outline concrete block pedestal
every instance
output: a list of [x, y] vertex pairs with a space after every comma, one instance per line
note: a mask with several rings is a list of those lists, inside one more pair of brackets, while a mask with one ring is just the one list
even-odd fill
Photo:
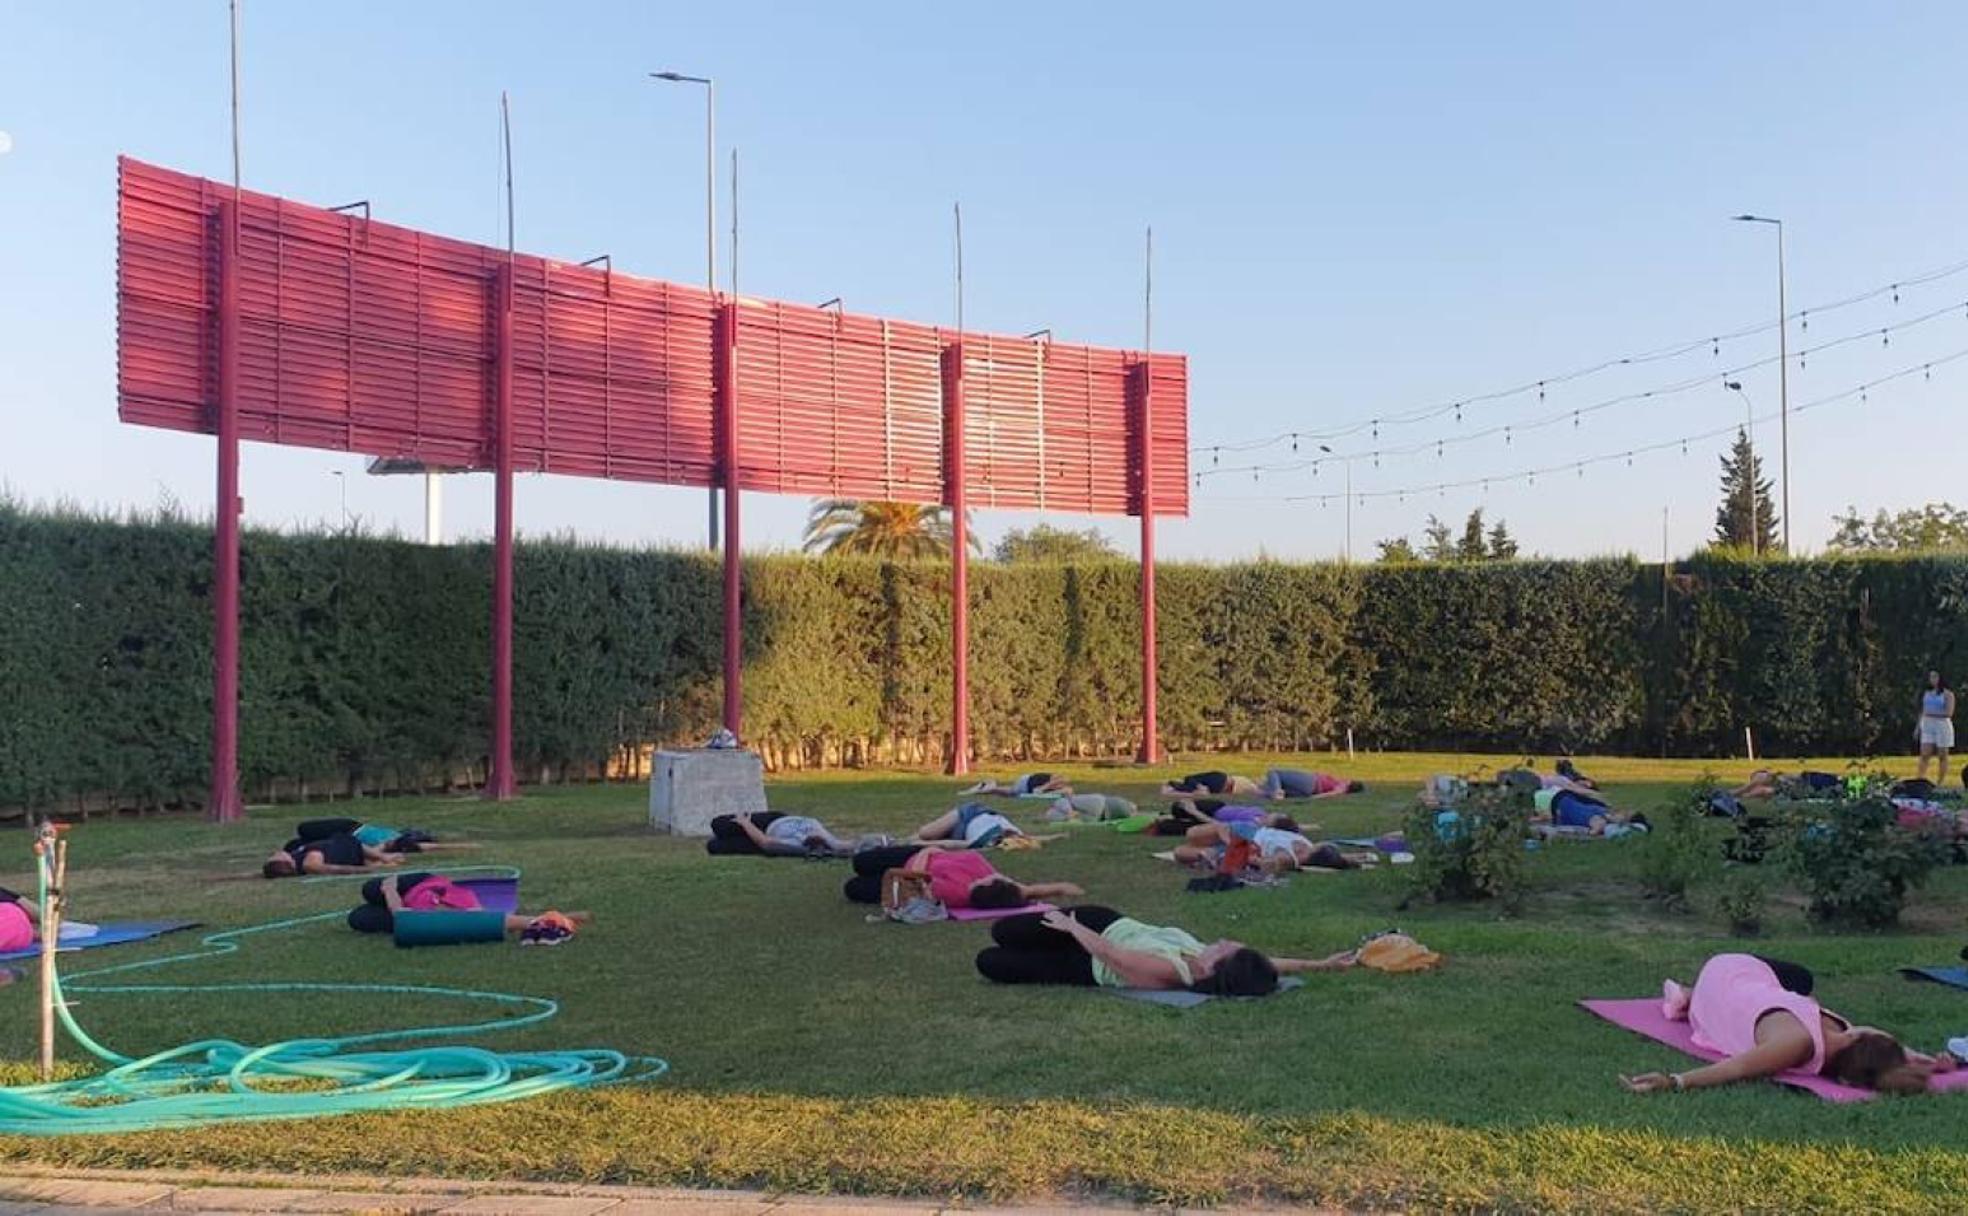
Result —
[[710, 820], [719, 815], [746, 813], [757, 814], [768, 810], [764, 789], [762, 760], [756, 753], [737, 749], [696, 749], [656, 752], [651, 771], [650, 798], [650, 827], [655, 831], [687, 836], [710, 837]]

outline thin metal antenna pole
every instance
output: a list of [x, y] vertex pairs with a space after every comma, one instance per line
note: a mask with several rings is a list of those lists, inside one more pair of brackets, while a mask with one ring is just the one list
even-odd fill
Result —
[[239, 42], [240, 25], [238, 0], [229, 0], [230, 44], [231, 116], [231, 134], [234, 201], [237, 205], [242, 179], [241, 133], [240, 112], [241, 102], [240, 79]]
[[964, 319], [963, 278], [963, 239], [960, 202], [953, 205], [955, 241], [955, 311], [956, 325], [960, 342], [963, 331]]
[[731, 252], [730, 285], [734, 303], [738, 296], [738, 251], [739, 229], [738, 200], [738, 150], [734, 147], [731, 153], [731, 173], [730, 196], [731, 224]]

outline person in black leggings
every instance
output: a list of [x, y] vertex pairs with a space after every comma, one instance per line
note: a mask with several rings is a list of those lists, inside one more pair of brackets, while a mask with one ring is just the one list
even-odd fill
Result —
[[[917, 843], [864, 849], [854, 854], [851, 862], [856, 875], [845, 882], [842, 894], [852, 902], [871, 904], [882, 903], [881, 879], [890, 869], [917, 870], [929, 876], [936, 896], [949, 907], [1011, 908], [1050, 898], [1075, 898], [1086, 892], [1073, 883], [1022, 883], [994, 871], [979, 853], [967, 850], [949, 850]], [[950, 891], [938, 876], [938, 869], [963, 867], [967, 878], [974, 869], [976, 877]]]
[[[364, 903], [348, 913], [347, 924], [357, 932], [369, 934], [393, 932], [397, 912], [404, 910], [404, 901], [419, 885], [439, 876], [418, 872], [371, 879], [363, 885], [361, 893]], [[505, 915], [504, 929], [509, 934], [521, 933], [543, 914], [529, 914], [516, 911]], [[563, 917], [577, 925], [593, 919], [589, 912], [551, 913]], [[479, 910], [475, 906], [455, 910]], [[475, 893], [470, 899], [476, 904]]]
[[[1107, 984], [1116, 984], [1116, 976], [1134, 975], [1127, 986], [1162, 989], [1179, 989], [1224, 995], [1262, 995], [1276, 990], [1280, 974], [1344, 970], [1357, 964], [1357, 951], [1345, 951], [1317, 960], [1272, 957], [1229, 938], [1206, 944], [1178, 931], [1142, 926], [1107, 906], [1081, 905], [1066, 910], [1010, 916], [992, 924], [993, 945], [980, 952], [974, 962], [981, 975], [995, 983], [1097, 986], [1103, 982], [1095, 967], [1093, 950], [1100, 949], [1109, 969]], [[1123, 920], [1136, 930], [1175, 935], [1182, 940], [1180, 966], [1170, 948], [1130, 947], [1108, 937], [1108, 931]]]
[[1191, 796], [1199, 794], [1218, 796], [1230, 795], [1261, 796], [1261, 786], [1250, 778], [1215, 770], [1188, 775], [1168, 782], [1162, 788], [1162, 793], [1169, 797]]

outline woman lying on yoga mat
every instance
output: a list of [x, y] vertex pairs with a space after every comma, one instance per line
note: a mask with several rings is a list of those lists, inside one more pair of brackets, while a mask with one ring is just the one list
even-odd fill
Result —
[[1165, 836], [1184, 836], [1192, 828], [1217, 822], [1230, 823], [1247, 822], [1292, 832], [1301, 832], [1300, 824], [1287, 813], [1269, 811], [1259, 807], [1230, 805], [1213, 798], [1181, 798], [1171, 803], [1168, 815], [1155, 821], [1147, 830], [1147, 834]]
[[345, 832], [310, 841], [297, 838], [278, 848], [262, 866], [263, 877], [271, 879], [301, 875], [329, 875], [362, 873], [373, 865], [400, 865], [405, 854], [385, 852], [382, 848], [366, 845], [353, 834]]
[[1619, 1078], [1627, 1090], [1637, 1093], [1704, 1088], [1801, 1069], [1856, 1087], [1901, 1094], [1924, 1092], [1930, 1075], [1956, 1067], [1951, 1056], [1932, 1057], [1909, 1051], [1891, 1036], [1870, 1027], [1857, 1027], [1812, 1000], [1814, 976], [1801, 965], [1733, 952], [1710, 957], [1690, 990], [1671, 980], [1664, 983], [1663, 1012], [1670, 1021], [1689, 1021], [1696, 1046], [1728, 1055], [1723, 1061], [1679, 1073], [1649, 1073]]
[[766, 811], [755, 815], [719, 815], [710, 820], [712, 836], [705, 844], [711, 855], [850, 856], [858, 846], [835, 835], [817, 818]]
[[986, 979], [1006, 984], [1048, 984], [1193, 991], [1218, 995], [1261, 996], [1276, 990], [1280, 974], [1344, 970], [1356, 965], [1357, 952], [1346, 951], [1318, 960], [1273, 958], [1234, 940], [1224, 939], [1207, 945], [1179, 928], [1149, 925], [1100, 906], [1080, 906], [1066, 910], [1017, 915], [997, 921], [992, 926], [993, 945], [978, 953], [975, 966]]
[[339, 835], [351, 835], [365, 845], [390, 853], [414, 853], [478, 849], [476, 844], [464, 842], [440, 842], [428, 832], [418, 829], [405, 830], [344, 817], [303, 821], [296, 826], [294, 839], [305, 842], [324, 840]]
[[21, 896], [6, 888], [0, 886], [0, 954], [32, 948], [38, 942], [40, 934], [40, 921], [38, 903], [27, 897]]
[[1289, 799], [1321, 799], [1365, 792], [1365, 782], [1340, 778], [1334, 775], [1304, 770], [1270, 768], [1260, 784], [1260, 792], [1263, 797], [1273, 800]]
[[1256, 851], [1258, 868], [1270, 874], [1301, 868], [1341, 869], [1359, 868], [1360, 863], [1346, 856], [1337, 846], [1327, 843], [1316, 844], [1295, 830], [1262, 826], [1250, 820], [1197, 825], [1188, 832], [1187, 843], [1173, 850], [1174, 860], [1183, 865], [1217, 865], [1231, 846], [1241, 841], [1249, 843]]
[[1590, 836], [1618, 836], [1630, 831], [1649, 831], [1651, 825], [1644, 814], [1630, 813], [1612, 808], [1597, 794], [1564, 789], [1544, 789], [1535, 796], [1537, 811], [1531, 818], [1532, 826], [1541, 829], [1581, 829]]
[[1249, 778], [1220, 771], [1206, 771], [1171, 780], [1162, 787], [1162, 795], [1171, 797], [1201, 794], [1221, 796], [1226, 795], [1260, 796], [1262, 791], [1258, 783]]
[[994, 796], [1015, 797], [1044, 794], [1070, 794], [1074, 791], [1065, 779], [1048, 772], [1022, 774], [1006, 784], [989, 779], [983, 779], [960, 793], [965, 796], [990, 795]]
[[948, 908], [1013, 908], [1049, 898], [1077, 898], [1086, 892], [1072, 882], [1021, 883], [1000, 874], [980, 852], [900, 845], [862, 850], [853, 857], [854, 877], [847, 880], [842, 892], [849, 901], [870, 904], [881, 903], [881, 877], [892, 868], [922, 872], [929, 877], [932, 896]]
[[1089, 823], [1115, 821], [1132, 817], [1137, 811], [1136, 803], [1117, 795], [1093, 793], [1059, 795], [1048, 806], [1044, 815], [1048, 821]]
[[[1011, 837], [1029, 837], [1011, 819], [981, 803], [967, 802], [918, 828], [905, 843], [956, 849], [980, 849], [992, 847]], [[1029, 838], [1038, 844], [1058, 836]]]
[[[468, 887], [453, 882], [440, 874], [413, 873], [373, 879], [362, 885], [363, 904], [350, 911], [346, 920], [350, 928], [361, 933], [390, 933], [394, 927], [396, 914], [403, 911], [478, 910], [481, 906], [478, 895]], [[505, 933], [558, 941], [573, 934], [575, 926], [593, 920], [589, 912], [562, 913], [550, 911], [538, 914], [512, 913], [505, 916]]]

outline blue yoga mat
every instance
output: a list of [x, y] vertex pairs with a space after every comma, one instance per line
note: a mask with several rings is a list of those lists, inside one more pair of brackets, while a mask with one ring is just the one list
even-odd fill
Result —
[[[92, 936], [62, 941], [58, 947], [58, 952], [70, 952], [146, 940], [166, 934], [199, 926], [197, 921], [167, 921], [107, 923], [98, 925], [98, 932]], [[39, 957], [39, 945], [27, 949], [0, 954], [0, 961], [31, 959]]]
[[1910, 979], [1927, 980], [1962, 989], [1968, 989], [1968, 967], [1936, 967], [1932, 968], [1901, 968], [1900, 973]]

